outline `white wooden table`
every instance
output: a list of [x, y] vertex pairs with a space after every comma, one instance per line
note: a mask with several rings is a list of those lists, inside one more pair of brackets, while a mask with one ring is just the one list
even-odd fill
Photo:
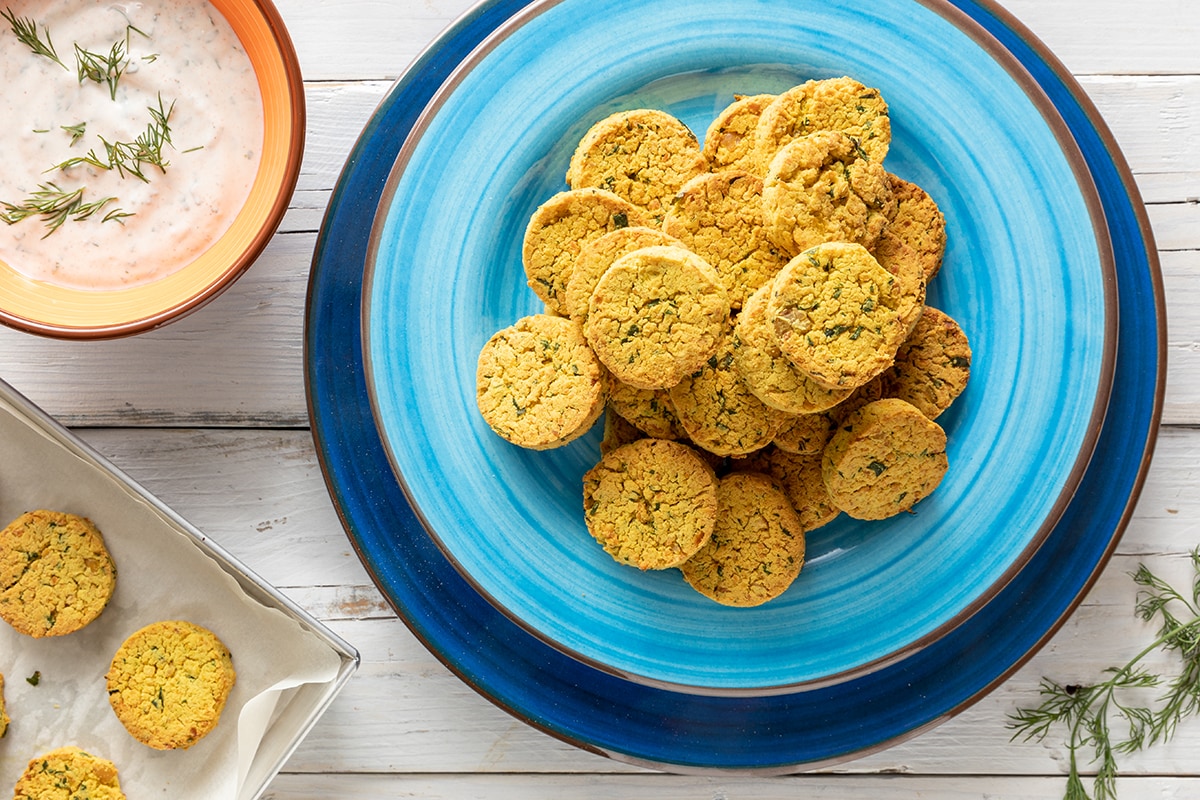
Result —
[[[276, 0], [299, 50], [307, 85], [309, 127], [303, 172], [289, 213], [263, 256], [233, 288], [197, 314], [148, 335], [105, 343], [63, 343], [0, 329], [0, 376], [74, 430], [143, 485], [362, 650], [364, 665], [266, 792], [274, 800], [397, 797], [446, 798], [797, 798], [1059, 798], [1063, 790], [1066, 751], [1057, 738], [1043, 744], [1010, 742], [1005, 717], [1018, 706], [1034, 704], [1041, 675], [1067, 682], [1095, 681], [1104, 667], [1122, 663], [1154, 636], [1133, 614], [1135, 588], [1128, 574], [1142, 561], [1168, 577], [1187, 578], [1186, 553], [1200, 542], [1200, 108], [1200, 0], [1004, 0], [1004, 5], [1046, 42], [1080, 81], [1116, 135], [1148, 205], [1164, 271], [1169, 317], [1169, 367], [1165, 411], [1156, 456], [1134, 517], [1113, 560], [1083, 604], [1051, 642], [1009, 681], [956, 718], [893, 749], [828, 770], [783, 778], [693, 777], [653, 773], [591, 755], [534, 730], [491, 705], [451, 674], [417, 642], [376, 591], [348, 542], [323, 483], [308, 428], [302, 370], [302, 330], [307, 274], [323, 212], [348, 150], [398, 73], [473, 0]], [[1200, 798], [1200, 718], [1183, 724], [1172, 743], [1122, 760], [1121, 798]]]

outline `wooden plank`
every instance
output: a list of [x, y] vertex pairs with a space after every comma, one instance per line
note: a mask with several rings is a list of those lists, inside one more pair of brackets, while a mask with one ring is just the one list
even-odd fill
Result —
[[[335, 185], [350, 151], [377, 107], [392, 85], [392, 81], [362, 81], [360, 82], [310, 83], [305, 86], [307, 113], [306, 143], [302, 169], [297, 188], [301, 192], [320, 190], [328, 191]], [[322, 202], [315, 205], [322, 211], [326, 204]]]
[[[1063, 780], [1058, 777], [934, 776], [891, 775], [869, 776], [800, 776], [768, 778], [718, 776], [626, 775], [605, 776], [602, 783], [593, 775], [562, 776], [530, 775], [333, 775], [283, 774], [270, 785], [266, 800], [327, 800], [330, 796], [346, 800], [374, 800], [381, 797], [412, 797], [427, 800], [462, 800], [466, 798], [487, 798], [491, 800], [534, 800], [538, 798], [593, 800], [598, 797], [654, 798], [661, 800], [835, 800], [846, 798], [882, 797], [891, 800], [1062, 800]], [[1188, 800], [1200, 795], [1200, 780], [1188, 777], [1140, 777], [1119, 779], [1117, 792], [1121, 800]]]
[[1163, 416], [1165, 423], [1195, 425], [1200, 423], [1200, 314], [1196, 313], [1200, 300], [1200, 251], [1161, 253], [1161, 260], [1164, 282], [1168, 336], [1167, 377]]
[[475, 0], [402, 0], [398, 2], [383, 0], [340, 0], [334, 12], [329, 5], [301, 0], [279, 0], [275, 4], [282, 15], [300, 59], [303, 74], [306, 80], [325, 81], [330, 80], [395, 78], [438, 35], [457, 18], [475, 4]]
[[1167, 172], [1145, 172], [1135, 173], [1136, 181], [1143, 201], [1147, 203], [1200, 203], [1200, 171], [1181, 171]]
[[80, 430], [82, 437], [148, 490], [160, 498], [271, 583], [286, 587], [337, 585], [360, 586], [371, 582], [352, 548], [329, 497], [309, 433], [304, 430], [255, 430], [129, 429]]
[[[1001, 4], [1075, 73], [1142, 74], [1200, 72], [1200, 53], [1194, 45], [1200, 38], [1200, 9], [1190, 0], [1142, 0], [1133, 15], [1123, 0], [1097, 0], [1051, 3], [1034, 0], [1004, 0]], [[330, 14], [327, 5], [298, 0], [279, 0], [278, 6], [288, 26], [307, 80], [331, 80], [395, 78], [424, 48], [428, 42], [474, 3], [469, 0], [441, 0], [419, 3], [412, 0], [391, 6], [379, 0], [351, 0], [339, 3], [336, 14]]]
[[1103, 0], [1087, 2], [1048, 3], [1037, 0], [1002, 0], [1001, 4], [1049, 48], [1073, 73], [1150, 74], [1200, 73], [1200, 54], [1194, 44], [1200, 37], [1200, 8], [1190, 0], [1158, 0], [1138, 4], [1136, 13], [1130, 13], [1130, 6], [1120, 0]]
[[1200, 204], [1191, 202], [1148, 205], [1148, 210], [1156, 246], [1160, 252], [1179, 251], [1197, 251], [1200, 247]]
[[[1103, 76], [1080, 76], [1080, 84], [1113, 134], [1134, 173], [1149, 172], [1195, 171], [1200, 163], [1200, 107], [1200, 75], [1168, 76]], [[1197, 192], [1194, 183], [1190, 194]]]

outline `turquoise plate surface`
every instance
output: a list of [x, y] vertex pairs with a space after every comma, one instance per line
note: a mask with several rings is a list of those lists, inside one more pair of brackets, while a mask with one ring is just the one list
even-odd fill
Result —
[[[1105, 219], [1085, 162], [1057, 111], [1017, 60], [968, 18], [904, 0], [874, 3], [696, 0], [564, 0], [529, 5], [467, 57], [430, 103], [397, 157], [375, 219], [363, 309], [367, 383], [382, 439], [403, 489], [432, 537], [472, 586], [533, 636], [601, 670], [639, 682], [695, 693], [766, 694], [842, 682], [902, 659], [958, 626], [1005, 586], [1042, 543], [1072, 496], [1091, 454], [1108, 399], [1117, 340], [1116, 281]], [[520, 256], [523, 228], [536, 206], [561, 189], [570, 152], [590, 124], [615, 110], [648, 106], [673, 112], [699, 134], [734, 95], [779, 91], [810, 78], [847, 74], [880, 89], [890, 108], [894, 141], [884, 166], [928, 190], [946, 215], [949, 243], [942, 271], [930, 286], [929, 303], [960, 321], [975, 353], [970, 387], [939, 421], [948, 432], [950, 472], [935, 493], [908, 515], [869, 524], [844, 517], [809, 534], [807, 565], [790, 591], [753, 610], [720, 607], [693, 591], [675, 570], [642, 573], [614, 563], [589, 536], [582, 520], [581, 476], [598, 458], [599, 428], [567, 447], [538, 453], [511, 446], [487, 429], [475, 407], [475, 357], [491, 333], [542, 307], [526, 284]]]

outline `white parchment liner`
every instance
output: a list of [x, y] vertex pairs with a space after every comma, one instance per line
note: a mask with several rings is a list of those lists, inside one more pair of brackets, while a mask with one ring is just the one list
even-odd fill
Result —
[[[325, 642], [284, 614], [249, 597], [239, 584], [185, 534], [170, 525], [145, 499], [112, 474], [79, 457], [8, 406], [0, 396], [0, 527], [27, 510], [46, 508], [87, 515], [101, 529], [119, 574], [111, 603], [94, 623], [74, 634], [37, 640], [23, 635], [0, 621], [0, 672], [5, 678], [5, 701], [12, 721], [7, 736], [0, 740], [0, 796], [7, 796], [32, 757], [58, 747], [73, 744], [115, 762], [123, 790], [131, 798], [169, 797], [174, 799], [235, 800], [252, 796], [259, 787], [247, 785], [247, 776], [283, 691], [306, 683], [334, 681], [341, 659]], [[148, 623], [165, 619], [185, 619], [214, 630], [231, 651], [238, 679], [216, 729], [189, 750], [157, 751], [136, 742], [117, 720], [107, 700], [105, 674], [112, 657], [127, 636]], [[40, 672], [36, 687], [27, 679]]]

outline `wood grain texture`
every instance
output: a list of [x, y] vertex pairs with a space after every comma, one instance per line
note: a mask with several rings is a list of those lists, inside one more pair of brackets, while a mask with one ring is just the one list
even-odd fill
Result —
[[[613, 775], [600, 780], [588, 775], [541, 776], [534, 782], [519, 775], [414, 775], [282, 775], [272, 786], [263, 800], [324, 800], [335, 795], [342, 800], [374, 800], [381, 797], [420, 798], [424, 800], [539, 800], [543, 798], [654, 798], [658, 800], [828, 800], [847, 798], [883, 798], [895, 800], [1061, 800], [1062, 779], [1043, 777], [1004, 778], [975, 776], [930, 777], [895, 774], [872, 776], [801, 776], [771, 779], [737, 779], [659, 775]], [[1117, 781], [1120, 800], [1192, 800], [1200, 794], [1200, 778], [1124, 778]]]
[[[1200, 20], [1191, 0], [1155, 0], [1138, 3], [1134, 14], [1126, 0], [1093, 0], [1051, 4], [1042, 0], [1007, 0], [999, 4], [1043, 42], [1074, 74], [1200, 74], [1200, 51], [1194, 45], [1200, 38]], [[309, 0], [278, 0], [277, 4], [287, 23], [308, 81], [396, 78], [435, 36], [472, 5], [468, 0], [345, 0], [336, 4]]]
[[[303, 317], [308, 275], [317, 232], [348, 153], [393, 81], [443, 29], [471, 7], [469, 0], [276, 0], [299, 53], [306, 82], [308, 128], [302, 173], [288, 213], [261, 259], [229, 291], [186, 319], [134, 339], [95, 343], [57, 342], [0, 328], [0, 376], [64, 422], [179, 513], [363, 651], [363, 666], [264, 795], [271, 800], [413, 797], [435, 800], [557, 798], [740, 800], [885, 798], [897, 800], [1055, 799], [1062, 796], [1067, 754], [1060, 739], [1011, 743], [1006, 718], [1018, 707], [1036, 703], [1039, 680], [1089, 682], [1148, 643], [1154, 633], [1133, 615], [1136, 591], [1129, 574], [1141, 562], [1178, 581], [1188, 578], [1187, 552], [1200, 542], [1200, 113], [1200, 6], [1196, 0], [1005, 1], [1003, 5], [1071, 69], [1111, 131], [1147, 205], [1162, 267], [1168, 310], [1168, 366], [1163, 428], [1143, 493], [1115, 555], [1079, 607], [1046, 646], [1004, 684], [950, 721], [881, 753], [808, 774], [778, 778], [660, 775], [590, 754], [536, 730], [498, 708], [452, 674], [398, 619], [354, 553], [325, 489], [308, 426], [303, 381]], [[1121, 761], [1120, 800], [1189, 800], [1200, 795], [1200, 718], [1183, 724], [1174, 741]]]

